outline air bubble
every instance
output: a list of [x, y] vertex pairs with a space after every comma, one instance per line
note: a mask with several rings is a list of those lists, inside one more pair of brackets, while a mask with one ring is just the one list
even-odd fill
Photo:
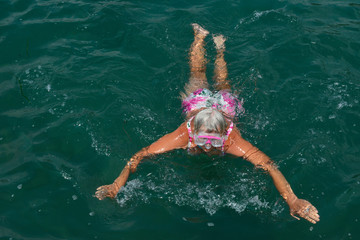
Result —
[[214, 223], [210, 222], [206, 224], [210, 227], [214, 227], [216, 225]]

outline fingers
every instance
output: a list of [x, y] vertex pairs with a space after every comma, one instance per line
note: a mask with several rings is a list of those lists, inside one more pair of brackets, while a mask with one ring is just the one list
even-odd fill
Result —
[[99, 187], [98, 187], [96, 192], [95, 193], [95, 197], [99, 199], [100, 200], [102, 200], [106, 198], [107, 197], [111, 197], [107, 188], [107, 186], [101, 186]]
[[319, 215], [317, 214], [312, 213], [314, 214], [309, 214], [303, 217], [303, 218], [312, 223], [315, 224], [319, 221], [320, 221]]
[[106, 197], [115, 198], [118, 191], [115, 189], [113, 184], [109, 184], [111, 185], [106, 185], [98, 187], [96, 192], [95, 193], [95, 197], [101, 200], [105, 199]]
[[300, 220], [299, 216], [300, 217], [303, 218], [308, 221], [314, 224], [316, 224], [319, 220], [320, 222], [320, 217], [318, 213], [318, 210], [309, 202], [305, 200], [299, 199], [298, 199], [292, 207], [291, 208], [290, 215], [298, 220]]
[[301, 219], [293, 214], [295, 213], [290, 213], [292, 217], [293, 217], [298, 220], [299, 220]]
[[298, 212], [297, 213], [299, 216], [314, 224], [316, 224], [319, 220], [320, 222], [320, 217], [318, 213], [318, 210], [313, 206], [311, 205], [304, 208]]
[[320, 221], [320, 217], [316, 208], [312, 206], [310, 207], [310, 211], [308, 215], [308, 216], [311, 220], [312, 221], [308, 220], [311, 222], [315, 224], [316, 222]]
[[97, 188], [97, 190], [95, 194], [95, 197], [99, 199], [99, 200], [103, 200], [105, 198], [105, 194], [103, 189], [104, 188], [101, 187]]
[[310, 222], [314, 224], [316, 224], [316, 221], [312, 219], [308, 216], [304, 216], [303, 218]]

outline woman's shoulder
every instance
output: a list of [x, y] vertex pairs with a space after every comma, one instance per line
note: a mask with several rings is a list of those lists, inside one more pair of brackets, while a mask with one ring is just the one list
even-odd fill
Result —
[[180, 124], [180, 125], [177, 129], [176, 131], [187, 131], [187, 125], [188, 121], [184, 121], [184, 122]]

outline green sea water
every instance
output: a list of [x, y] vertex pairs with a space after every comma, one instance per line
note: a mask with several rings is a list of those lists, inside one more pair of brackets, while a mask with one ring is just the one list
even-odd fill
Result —
[[[0, 0], [0, 239], [311, 239], [360, 239], [360, 127], [360, 1], [257, 0], [163, 1], [18, 0]], [[184, 121], [179, 95], [189, 77], [188, 50], [193, 38], [191, 24], [197, 22], [214, 34], [223, 33], [227, 38], [225, 56], [233, 89], [239, 92], [246, 110], [236, 123], [245, 139], [253, 143], [275, 161], [297, 195], [312, 202], [319, 210], [321, 221], [315, 225], [291, 217], [287, 206], [273, 185], [270, 176], [243, 160], [229, 156], [221, 157], [191, 156], [181, 150], [144, 160], [115, 199], [100, 201], [93, 197], [96, 187], [113, 182], [133, 154], [179, 126]], [[208, 77], [211, 82], [215, 56], [215, 48], [209, 35], [207, 39]]]

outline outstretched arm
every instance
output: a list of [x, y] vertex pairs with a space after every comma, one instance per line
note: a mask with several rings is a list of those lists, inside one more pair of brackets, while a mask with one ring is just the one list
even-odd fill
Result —
[[317, 209], [309, 202], [305, 200], [299, 199], [297, 197], [291, 189], [290, 185], [274, 163], [268, 156], [255, 147], [250, 143], [242, 138], [239, 132], [236, 130], [230, 135], [228, 148], [226, 152], [233, 155], [241, 157], [249, 161], [257, 167], [259, 167], [265, 170], [269, 173], [273, 180], [275, 186], [281, 195], [288, 204], [290, 209], [290, 213], [294, 218], [299, 219], [296, 215], [297, 215], [305, 219], [314, 224], [320, 220]]
[[158, 154], [164, 153], [175, 149], [184, 148], [187, 146], [188, 139], [188, 135], [185, 123], [183, 123], [180, 127], [173, 132], [166, 135], [162, 137], [158, 140], [149, 146], [142, 149], [134, 155], [130, 159], [120, 174], [115, 180], [112, 184], [99, 187], [94, 195], [100, 200], [102, 200], [107, 197], [114, 198], [122, 186], [124, 186], [131, 172], [135, 172], [138, 165], [142, 159]]

